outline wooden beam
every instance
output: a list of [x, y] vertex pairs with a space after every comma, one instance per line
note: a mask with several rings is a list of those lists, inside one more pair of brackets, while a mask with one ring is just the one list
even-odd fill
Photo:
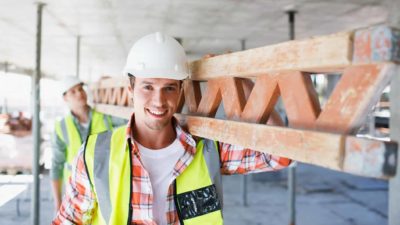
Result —
[[205, 93], [202, 97], [198, 107], [197, 112], [196, 114], [204, 116], [214, 117], [217, 111], [222, 99], [222, 97], [220, 89], [220, 82], [216, 79], [208, 81]]
[[[381, 178], [393, 176], [397, 163], [397, 144], [360, 138], [346, 135], [356, 130], [361, 125], [370, 109], [394, 74], [398, 73], [399, 66], [394, 63], [400, 62], [400, 32], [383, 26], [359, 31], [347, 32], [304, 40], [290, 42], [223, 55], [196, 61], [191, 64], [192, 74], [191, 80], [185, 81], [184, 92], [179, 99], [179, 110], [186, 104], [189, 114], [213, 117], [222, 101], [229, 119], [246, 121], [246, 123], [176, 114], [182, 123], [187, 125], [190, 133], [196, 136], [208, 138], [294, 159], [303, 162], [359, 175]], [[93, 88], [96, 110], [119, 117], [129, 118], [133, 110], [129, 105], [128, 89], [128, 78], [101, 79]], [[342, 77], [326, 104], [321, 110], [316, 93], [307, 72], [325, 72], [328, 71], [343, 71]], [[273, 108], [279, 96], [282, 97], [291, 126], [310, 130], [297, 130], [289, 128], [267, 126], [254, 123], [265, 123], [273, 113]], [[248, 97], [242, 86], [243, 82], [237, 77], [257, 77], [256, 84]], [[199, 81], [208, 80], [206, 91], [201, 92]], [[323, 133], [327, 131], [340, 134]], [[353, 37], [357, 40], [353, 44]]]
[[219, 81], [219, 86], [221, 90], [222, 99], [224, 110], [226, 117], [227, 118], [231, 120], [240, 120], [241, 115], [246, 101], [241, 80], [238, 78], [220, 78]]
[[397, 161], [392, 159], [397, 156], [397, 144], [392, 142], [386, 142], [375, 140], [366, 139], [350, 136], [313, 131], [302, 130], [232, 121], [228, 121], [209, 118], [180, 115], [176, 115], [182, 125], [187, 124], [188, 130], [192, 135], [237, 145], [271, 154], [290, 158], [296, 161], [298, 161], [358, 175], [379, 178], [388, 178], [394, 175]]
[[201, 95], [201, 91], [200, 84], [198, 81], [186, 80], [183, 83], [183, 87], [185, 95], [185, 102], [188, 108], [189, 113], [196, 113], [197, 111], [198, 106], [202, 97]]
[[385, 62], [400, 62], [400, 30], [386, 26], [387, 25], [381, 25], [355, 31], [354, 38], [354, 44], [353, 63], [362, 63]]
[[266, 123], [272, 112], [277, 101], [279, 97], [279, 92], [277, 82], [274, 78], [273, 80], [269, 77], [272, 76], [267, 74], [262, 76], [257, 77], [254, 88], [252, 90], [242, 113], [241, 118], [242, 121], [257, 123]]
[[[227, 143], [234, 144], [275, 155], [291, 158], [293, 160], [316, 165], [335, 170], [363, 176], [379, 178], [388, 178], [393, 176], [396, 170], [397, 144], [392, 142], [387, 142], [362, 138], [351, 136], [314, 131], [300, 130], [296, 129], [233, 121], [221, 120], [212, 118], [191, 116], [180, 114], [174, 114], [182, 126], [186, 127], [191, 134], [195, 136], [216, 140]], [[98, 111], [128, 119], [133, 112], [132, 108], [99, 104], [95, 106]]]
[[118, 106], [114, 105], [102, 104], [95, 104], [94, 108], [98, 111], [108, 115], [110, 115], [126, 119], [129, 119], [133, 112], [133, 108], [131, 107]]
[[264, 74], [269, 72], [290, 70], [318, 72], [335, 71], [340, 71], [345, 67], [351, 64], [352, 50], [352, 38], [353, 32], [343, 32], [337, 34], [302, 40], [291, 41], [274, 45], [268, 46], [227, 54], [217, 56], [205, 59], [198, 60], [191, 63], [191, 80], [207, 80], [223, 76], [238, 77], [253, 77]]
[[394, 75], [398, 72], [399, 68], [396, 64], [390, 63], [379, 63], [381, 64], [360, 65], [347, 67], [339, 82], [336, 86], [316, 122], [317, 129], [322, 130], [328, 130], [332, 132], [345, 133], [352, 133], [361, 126], [372, 107], [378, 100], [382, 92]]
[[281, 94], [283, 102], [287, 115], [290, 127], [297, 128], [306, 128], [311, 129], [315, 127], [315, 122], [318, 117], [321, 110], [318, 98], [318, 95], [312, 83], [311, 78], [309, 74], [298, 72], [292, 72], [290, 73], [282, 73], [279, 79], [279, 87]]

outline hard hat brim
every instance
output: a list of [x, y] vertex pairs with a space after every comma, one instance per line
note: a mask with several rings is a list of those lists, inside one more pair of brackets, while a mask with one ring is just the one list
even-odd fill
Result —
[[133, 76], [141, 78], [160, 78], [165, 79], [182, 80], [186, 79], [190, 76], [189, 75], [188, 73], [178, 73], [175, 71], [171, 71], [169, 72], [165, 70], [149, 70], [147, 69], [143, 71], [144, 70], [126, 69], [123, 72], [125, 76], [133, 75]]
[[82, 86], [86, 84], [83, 82], [78, 82], [72, 85], [68, 88], [65, 90], [63, 90], [65, 91], [61, 94], [64, 95], [70, 90], [74, 87], [78, 85], [82, 85]]

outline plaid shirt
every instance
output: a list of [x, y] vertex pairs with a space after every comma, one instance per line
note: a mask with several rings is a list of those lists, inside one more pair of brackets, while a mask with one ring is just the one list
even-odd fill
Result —
[[[71, 176], [66, 191], [62, 204], [52, 224], [92, 224], [91, 218], [97, 207], [97, 201], [87, 174], [85, 167], [82, 148], [75, 161]], [[287, 167], [291, 162], [288, 158], [278, 157], [237, 146], [223, 143], [219, 143], [220, 156], [221, 162], [221, 173], [225, 175], [277, 170]], [[126, 135], [127, 139], [132, 148], [132, 158], [133, 162], [132, 171], [133, 177], [132, 181], [133, 193], [131, 202], [133, 211], [131, 224], [136, 225], [155, 225], [152, 213], [153, 196], [150, 178], [141, 161], [139, 151], [133, 140], [130, 125], [135, 120], [133, 115], [127, 126]], [[185, 150], [183, 155], [178, 160], [173, 171], [173, 175], [175, 178], [183, 172], [191, 162], [196, 151], [196, 143], [192, 136], [184, 131], [177, 124], [176, 129], [177, 137]], [[175, 207], [173, 195], [174, 191], [174, 185], [170, 184], [167, 197], [168, 207], [166, 214], [167, 224], [172, 225], [179, 225], [179, 219]]]

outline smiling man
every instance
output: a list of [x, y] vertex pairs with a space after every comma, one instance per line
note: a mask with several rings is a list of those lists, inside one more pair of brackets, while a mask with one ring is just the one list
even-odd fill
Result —
[[113, 131], [90, 136], [82, 147], [72, 169], [72, 177], [67, 189], [67, 194], [53, 224], [145, 224], [172, 225], [183, 224], [188, 225], [223, 224], [221, 174], [243, 174], [253, 172], [270, 171], [283, 168], [291, 164], [289, 159], [274, 156], [241, 147], [206, 139], [195, 139], [181, 128], [173, 116], [177, 109], [179, 95], [182, 90], [182, 80], [187, 79], [189, 75], [187, 60], [183, 47], [174, 39], [162, 33], [154, 33], [146, 36], [137, 41], [131, 49], [125, 66], [124, 75], [129, 77], [134, 106], [134, 111], [127, 126]]

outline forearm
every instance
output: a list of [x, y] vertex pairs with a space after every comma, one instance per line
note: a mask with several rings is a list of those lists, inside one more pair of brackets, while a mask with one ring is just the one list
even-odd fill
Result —
[[52, 180], [51, 183], [53, 195], [55, 205], [55, 209], [58, 210], [61, 204], [62, 186], [62, 180], [60, 179], [56, 179], [58, 180]]
[[240, 174], [253, 173], [267, 171], [272, 171], [282, 169], [290, 165], [291, 160], [283, 157], [279, 157], [253, 150], [241, 147], [222, 143], [220, 145], [221, 167], [221, 172], [224, 174]]
[[66, 159], [66, 145], [54, 132], [51, 143], [52, 153], [52, 162], [50, 171], [50, 175], [51, 179], [56, 180], [62, 179], [63, 178], [63, 174], [64, 166]]

